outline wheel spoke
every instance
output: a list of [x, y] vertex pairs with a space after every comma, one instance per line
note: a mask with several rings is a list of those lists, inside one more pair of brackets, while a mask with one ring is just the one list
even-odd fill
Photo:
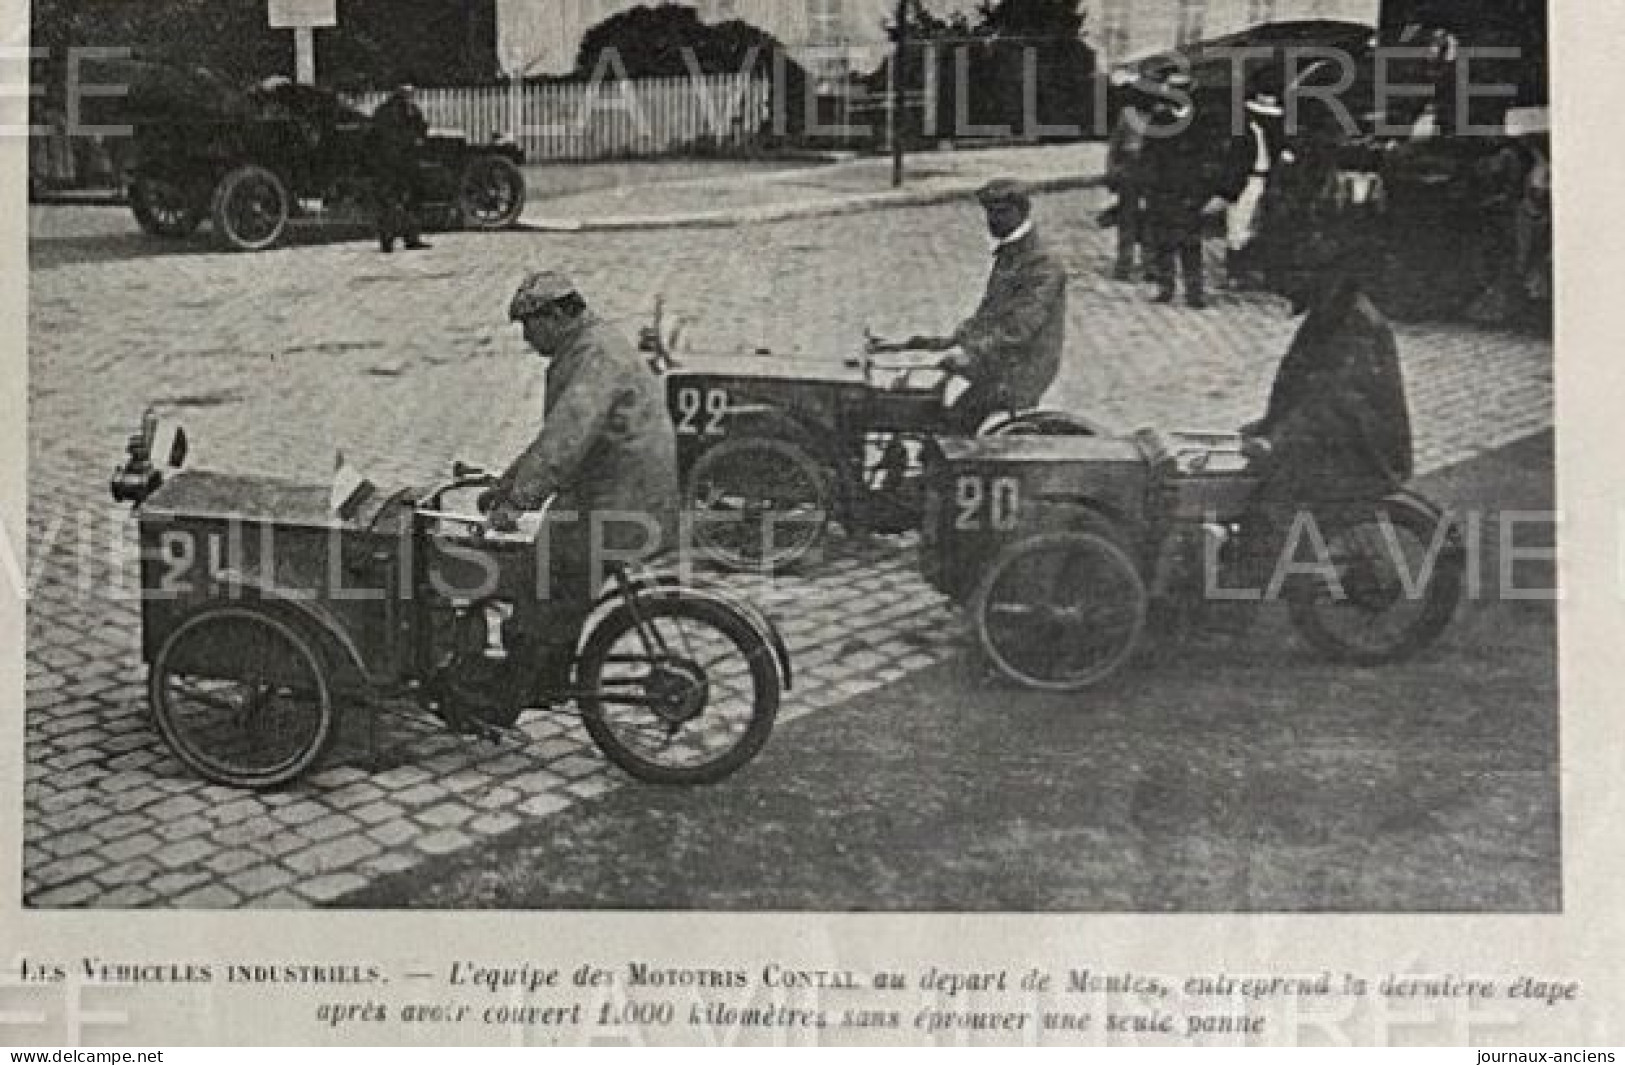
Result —
[[581, 700], [585, 723], [597, 742], [616, 761], [636, 775], [667, 782], [698, 782], [726, 774], [764, 742], [776, 704], [776, 693], [762, 690], [760, 671], [753, 668], [741, 636], [731, 634], [706, 613], [716, 608], [678, 599], [645, 603], [645, 615], [667, 640], [671, 656], [653, 661], [638, 683], [608, 687], [599, 679], [608, 663], [624, 655], [636, 640], [629, 617], [607, 622], [599, 637], [603, 647], [589, 652], [583, 683], [596, 691]]
[[980, 642], [995, 666], [1014, 679], [1034, 687], [1075, 688], [1108, 676], [1133, 649], [1144, 621], [1146, 598], [1144, 586], [1126, 555], [1109, 541], [1091, 533], [1051, 533], [1014, 543], [992, 564], [973, 602]]
[[291, 627], [246, 608], [214, 608], [193, 617], [172, 631], [155, 660], [152, 691], [160, 731], [183, 761], [209, 779], [239, 786], [263, 787], [287, 781], [314, 763], [332, 735], [332, 709], [319, 660], [309, 644]]

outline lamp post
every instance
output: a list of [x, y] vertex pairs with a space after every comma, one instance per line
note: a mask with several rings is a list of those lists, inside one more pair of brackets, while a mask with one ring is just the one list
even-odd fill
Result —
[[892, 154], [892, 187], [902, 187], [904, 176], [904, 155], [902, 114], [905, 81], [902, 69], [908, 34], [907, 16], [908, 0], [898, 0], [896, 10], [895, 46], [890, 72], [888, 120]]

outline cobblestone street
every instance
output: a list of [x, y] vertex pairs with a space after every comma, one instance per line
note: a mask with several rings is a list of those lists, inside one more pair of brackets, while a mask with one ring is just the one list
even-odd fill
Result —
[[[144, 408], [154, 403], [186, 424], [195, 467], [328, 481], [337, 449], [381, 485], [431, 482], [456, 458], [502, 465], [535, 432], [543, 367], [504, 320], [508, 299], [524, 270], [551, 265], [571, 273], [592, 302], [634, 334], [661, 293], [670, 312], [694, 317], [686, 335], [695, 348], [786, 352], [833, 361], [859, 348], [864, 327], [889, 335], [947, 329], [975, 303], [988, 263], [980, 215], [970, 202], [744, 227], [649, 232], [438, 234], [425, 254], [384, 256], [356, 235], [309, 233], [284, 250], [237, 256], [151, 242], [119, 209], [54, 207], [31, 211], [30, 373], [28, 587], [25, 897], [32, 906], [302, 907], [321, 903], [618, 787], [640, 787], [606, 763], [571, 718], [531, 714], [524, 727], [534, 743], [509, 748], [389, 722], [375, 751], [355, 729], [323, 770], [288, 791], [260, 796], [202, 784], [173, 760], [149, 723], [140, 653], [133, 522], [107, 498], [107, 480]], [[1109, 232], [1093, 225], [1105, 193], [1087, 190], [1041, 196], [1038, 220], [1071, 271], [1067, 361], [1050, 400], [1113, 425], [1234, 426], [1257, 414], [1294, 323], [1278, 300], [1218, 292], [1206, 312], [1149, 304], [1147, 288], [1107, 280]], [[959, 636], [940, 599], [916, 578], [910, 540], [838, 541], [831, 561], [804, 578], [740, 579], [741, 589], [781, 621], [797, 668], [781, 721], [848, 701], [955, 655]], [[1435, 470], [1551, 427], [1553, 350], [1547, 340], [1456, 325], [1399, 328], [1420, 468]]]

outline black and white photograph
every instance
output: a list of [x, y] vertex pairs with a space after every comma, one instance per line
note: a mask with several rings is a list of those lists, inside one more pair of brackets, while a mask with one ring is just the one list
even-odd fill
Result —
[[1541, 915], [1566, 912], [1558, 628], [1552, 128], [1546, 0], [33, 0], [28, 62], [26, 549], [6, 561], [26, 600], [20, 904], [25, 910]]

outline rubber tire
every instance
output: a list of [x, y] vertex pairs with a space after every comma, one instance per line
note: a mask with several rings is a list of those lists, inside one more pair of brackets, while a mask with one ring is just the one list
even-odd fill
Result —
[[[222, 178], [214, 190], [211, 206], [211, 217], [216, 241], [227, 251], [260, 251], [274, 246], [286, 230], [292, 207], [292, 203], [286, 186], [273, 170], [250, 163], [236, 168]], [[277, 192], [280, 199], [279, 216], [271, 234], [257, 239], [245, 239], [231, 228], [229, 206], [232, 198], [248, 181], [268, 181]]]
[[[577, 699], [585, 729], [606, 757], [637, 779], [664, 785], [705, 785], [724, 779], [745, 764], [759, 752], [770, 736], [781, 698], [781, 684], [773, 649], [767, 645], [749, 622], [721, 604], [693, 598], [640, 598], [639, 609], [647, 619], [685, 615], [705, 622], [729, 638], [749, 659], [754, 696], [752, 718], [739, 742], [718, 759], [694, 767], [676, 768], [647, 761], [623, 743], [602, 717], [603, 706], [590, 694]], [[635, 618], [624, 602], [612, 609], [594, 629], [578, 659], [576, 674], [580, 690], [591, 692], [602, 675], [607, 655], [616, 642], [633, 630]]]
[[[457, 215], [463, 227], [474, 230], [490, 231], [511, 228], [521, 217], [526, 201], [526, 185], [523, 173], [517, 165], [505, 155], [481, 154], [468, 159], [458, 179]], [[483, 219], [474, 214], [469, 207], [465, 187], [475, 167], [489, 167], [507, 182], [513, 197], [513, 202], [505, 212], [495, 218]]]
[[[338, 716], [332, 697], [332, 684], [318, 644], [299, 631], [300, 625], [269, 610], [243, 605], [204, 608], [187, 617], [167, 635], [149, 668], [149, 702], [158, 731], [169, 747], [189, 769], [213, 783], [254, 790], [266, 790], [282, 786], [300, 777], [323, 758], [338, 733]], [[173, 720], [164, 681], [169, 674], [166, 664], [181, 639], [198, 628], [214, 623], [246, 618], [263, 625], [285, 640], [310, 668], [315, 679], [321, 708], [319, 729], [302, 751], [274, 771], [262, 774], [231, 772], [206, 759], [183, 740]]]
[[137, 223], [146, 234], [163, 239], [180, 240], [191, 236], [201, 225], [206, 213], [203, 207], [195, 202], [188, 202], [182, 210], [181, 218], [175, 223], [166, 222], [155, 215], [151, 190], [155, 182], [144, 178], [136, 178], [131, 185], [129, 195], [130, 206]]
[[[1465, 560], [1463, 552], [1446, 550], [1436, 558], [1422, 613], [1386, 651], [1349, 647], [1324, 627], [1315, 606], [1320, 581], [1310, 578], [1288, 582], [1286, 595], [1290, 617], [1296, 629], [1317, 652], [1331, 661], [1366, 666], [1384, 665], [1405, 660], [1426, 649], [1441, 636], [1453, 618], [1462, 597], [1465, 577]], [[1372, 513], [1389, 515], [1395, 526], [1410, 528], [1424, 545], [1433, 543], [1440, 520], [1414, 504], [1391, 500], [1377, 504]], [[1341, 521], [1326, 533], [1327, 543], [1357, 523]]]
[[987, 437], [1039, 436], [1099, 436], [1097, 428], [1085, 420], [1057, 411], [1044, 410], [1017, 413], [1009, 419], [980, 434]]
[[[1075, 528], [1023, 537], [1003, 547], [983, 572], [970, 599], [968, 611], [982, 655], [1002, 675], [1026, 687], [1048, 691], [1078, 691], [1098, 684], [1114, 674], [1134, 656], [1145, 629], [1150, 605], [1149, 590], [1115, 526], [1105, 518], [1092, 518]], [[1103, 665], [1078, 678], [1058, 681], [1031, 676], [1011, 664], [998, 650], [987, 623], [988, 600], [1004, 570], [1028, 553], [1069, 545], [1102, 551], [1131, 577], [1138, 599], [1131, 633], [1121, 649]]]
[[685, 513], [697, 513], [698, 489], [703, 477], [713, 466], [739, 452], [764, 449], [779, 452], [785, 460], [797, 464], [816, 481], [816, 497], [812, 500], [822, 512], [823, 517], [793, 552], [772, 560], [753, 558], [716, 545], [706, 539], [705, 523], [696, 521], [694, 527], [694, 546], [703, 557], [731, 571], [781, 573], [793, 571], [815, 553], [827, 537], [836, 504], [833, 489], [834, 473], [806, 447], [794, 440], [776, 436], [744, 435], [728, 438], [702, 452], [691, 465], [684, 479], [682, 504]]

